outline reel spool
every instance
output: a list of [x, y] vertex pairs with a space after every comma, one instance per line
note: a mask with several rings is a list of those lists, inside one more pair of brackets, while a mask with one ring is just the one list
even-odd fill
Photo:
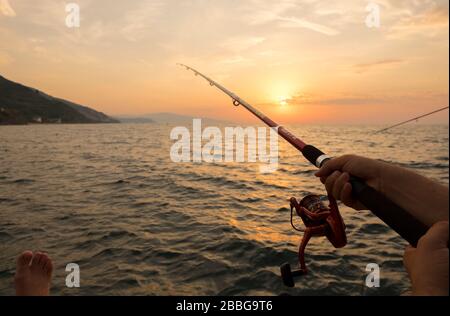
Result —
[[[329, 204], [328, 208], [324, 203], [322, 197], [318, 195], [309, 195], [299, 202], [294, 198], [291, 198], [291, 223], [293, 228], [304, 233], [303, 237], [300, 243], [298, 255], [298, 268], [293, 271], [289, 263], [284, 264], [280, 267], [283, 283], [290, 288], [295, 286], [294, 278], [302, 276], [308, 273], [305, 261], [305, 250], [308, 243], [312, 237], [326, 237], [335, 248], [344, 248], [347, 244], [346, 227], [338, 207], [336, 200], [332, 197], [328, 195]], [[301, 218], [306, 228], [303, 230], [297, 228], [293, 222], [293, 212], [295, 208], [296, 214]]]

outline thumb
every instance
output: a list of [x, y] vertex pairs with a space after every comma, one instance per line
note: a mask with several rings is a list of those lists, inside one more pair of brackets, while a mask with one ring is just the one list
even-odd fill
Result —
[[408, 246], [405, 251], [403, 261], [404, 261], [404, 265], [409, 275], [411, 275], [411, 271], [413, 266], [414, 266], [415, 257], [417, 249], [413, 248], [412, 246]]
[[449, 235], [449, 222], [439, 222], [432, 227], [425, 236], [421, 239], [419, 243], [419, 247], [425, 247], [429, 249], [439, 249], [448, 247]]

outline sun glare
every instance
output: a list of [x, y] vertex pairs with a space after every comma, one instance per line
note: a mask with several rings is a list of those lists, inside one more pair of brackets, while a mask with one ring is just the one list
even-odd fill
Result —
[[279, 104], [281, 107], [285, 107], [285, 106], [289, 105], [289, 97], [283, 97], [279, 98]]
[[267, 97], [273, 102], [284, 106], [288, 104], [288, 102], [292, 95], [295, 95], [299, 89], [298, 82], [280, 81], [269, 82], [269, 85], [267, 89], [268, 93]]

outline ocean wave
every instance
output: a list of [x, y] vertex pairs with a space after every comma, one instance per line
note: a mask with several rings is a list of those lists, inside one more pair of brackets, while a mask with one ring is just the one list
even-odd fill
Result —
[[7, 242], [14, 239], [13, 235], [10, 235], [12, 234], [6, 232], [0, 231], [0, 241], [5, 242]]
[[32, 184], [36, 181], [32, 179], [28, 179], [25, 178], [21, 179], [13, 180], [12, 183], [17, 184]]
[[436, 169], [441, 170], [448, 169], [450, 165], [446, 164], [439, 163], [421, 162], [410, 162], [408, 163], [396, 163], [399, 165], [403, 167], [415, 169]]

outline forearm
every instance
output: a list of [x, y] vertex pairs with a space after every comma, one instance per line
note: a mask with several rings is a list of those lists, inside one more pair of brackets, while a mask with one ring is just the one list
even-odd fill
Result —
[[448, 187], [420, 175], [410, 170], [402, 168], [392, 165], [386, 164], [383, 169], [382, 184], [382, 192], [395, 203], [407, 210], [415, 217], [430, 227], [437, 222], [442, 221], [448, 221], [449, 215], [449, 191]]

